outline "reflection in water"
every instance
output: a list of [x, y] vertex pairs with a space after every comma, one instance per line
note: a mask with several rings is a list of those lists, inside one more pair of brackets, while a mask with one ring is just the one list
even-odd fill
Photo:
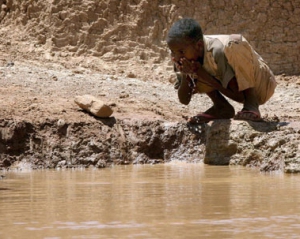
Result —
[[244, 168], [232, 167], [216, 167], [199, 164], [190, 164], [178, 162], [174, 162], [163, 165], [144, 165], [115, 167], [107, 169], [95, 170], [41, 171], [10, 173], [6, 173], [6, 178], [0, 181], [0, 188], [10, 189], [0, 191], [0, 238], [258, 238], [296, 238], [300, 232], [300, 177], [296, 175], [272, 174], [260, 174], [256, 171]]

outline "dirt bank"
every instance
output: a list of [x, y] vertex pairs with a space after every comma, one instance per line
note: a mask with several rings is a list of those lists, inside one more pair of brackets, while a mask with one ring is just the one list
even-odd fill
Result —
[[[73, 167], [106, 167], [113, 164], [152, 163], [165, 162], [173, 159], [200, 162], [252, 166], [264, 171], [276, 170], [288, 172], [300, 172], [300, 134], [299, 130], [300, 114], [300, 77], [291, 75], [297, 68], [298, 53], [282, 60], [281, 54], [272, 55], [270, 40], [267, 36], [283, 29], [273, 29], [272, 15], [279, 9], [280, 1], [265, 5], [266, 1], [260, 1], [260, 8], [246, 7], [256, 11], [266, 8], [272, 8], [265, 19], [264, 24], [269, 26], [268, 33], [261, 39], [254, 36], [260, 36], [261, 29], [256, 21], [250, 31], [240, 31], [256, 14], [250, 12], [250, 18], [233, 25], [208, 16], [200, 19], [201, 14], [207, 14], [214, 9], [226, 9], [226, 15], [231, 13], [230, 6], [217, 4], [207, 1], [200, 9], [196, 1], [189, 1], [189, 5], [198, 6], [197, 11], [182, 5], [182, 1], [136, 1], [132, 0], [116, 1], [58, 1], [38, 1], [0, 0], [1, 9], [0, 16], [0, 103], [0, 168], [5, 169]], [[260, 109], [266, 122], [260, 123], [251, 123], [235, 121], [220, 121], [191, 128], [186, 125], [186, 118], [210, 107], [211, 103], [206, 96], [196, 94], [189, 106], [180, 105], [172, 83], [175, 79], [164, 42], [166, 30], [174, 20], [181, 16], [193, 16], [200, 20], [205, 29], [213, 29], [214, 33], [221, 33], [214, 26], [225, 24], [231, 34], [235, 28], [250, 38], [255, 46], [261, 47], [263, 55], [267, 57], [278, 72], [287, 72], [276, 76], [278, 83], [275, 95]], [[89, 94], [97, 97], [112, 107], [114, 113], [110, 119], [99, 119], [81, 110], [74, 102], [75, 96]], [[289, 32], [282, 37], [281, 41], [289, 41], [284, 46], [294, 51], [278, 48], [278, 52], [297, 53], [293, 47], [297, 42]], [[299, 6], [288, 4], [283, 6], [287, 12], [296, 13]], [[243, 19], [241, 5], [236, 3], [235, 18]], [[284, 17], [275, 23], [286, 26], [285, 21], [289, 21], [294, 24], [294, 19]], [[232, 102], [237, 112], [242, 105]], [[283, 46], [276, 41], [273, 47]]]
[[[300, 63], [299, 59], [300, 43], [299, 37], [300, 31], [300, 1], [270, 0], [234, 0], [230, 1], [222, 0], [216, 1], [202, 0], [200, 5], [198, 0], [188, 0], [184, 1], [172, 0], [104, 0], [99, 1], [57, 0], [46, 1], [0, 0], [0, 35], [2, 39], [1, 44], [10, 48], [18, 49], [18, 53], [31, 58], [39, 55], [52, 60], [59, 58], [65, 58], [74, 63], [76, 56], [78, 64], [85, 65], [112, 73], [123, 71], [128, 73], [132, 71], [141, 78], [149, 79], [153, 75], [153, 71], [140, 72], [136, 65], [153, 66], [160, 68], [158, 72], [162, 73], [166, 70], [168, 54], [165, 42], [166, 33], [172, 23], [180, 17], [193, 17], [199, 21], [205, 34], [221, 34], [242, 33], [270, 65], [276, 74], [300, 74]], [[107, 63], [101, 64], [100, 58]], [[88, 60], [83, 57], [90, 56]]]
[[[88, 167], [106, 167], [113, 164], [148, 163], [158, 163], [176, 159], [194, 162], [203, 162], [214, 164], [235, 164], [256, 167], [266, 171], [275, 170], [294, 172], [299, 172], [300, 132], [299, 126], [300, 116], [300, 107], [299, 77], [276, 76], [279, 86], [274, 96], [261, 110], [266, 122], [260, 123], [250, 123], [231, 120], [222, 120], [192, 128], [187, 126], [185, 118], [209, 107], [211, 103], [206, 96], [196, 95], [188, 107], [178, 103], [176, 92], [170, 82], [149, 82], [136, 78], [130, 78], [119, 75], [105, 75], [87, 68], [75, 67], [68, 69], [56, 63], [20, 61], [12, 62], [2, 61], [0, 69], [1, 113], [0, 168], [25, 168]], [[106, 102], [115, 111], [110, 119], [99, 119], [81, 110], [74, 101], [76, 95], [91, 94]], [[232, 102], [237, 111], [242, 106]]]

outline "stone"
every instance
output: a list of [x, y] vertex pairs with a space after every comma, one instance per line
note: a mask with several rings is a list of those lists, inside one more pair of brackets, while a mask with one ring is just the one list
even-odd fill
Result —
[[74, 101], [78, 106], [96, 116], [101, 118], [105, 118], [110, 117], [113, 113], [113, 109], [112, 111], [111, 107], [106, 104], [101, 100], [91, 95], [83, 95], [81, 96], [76, 96]]

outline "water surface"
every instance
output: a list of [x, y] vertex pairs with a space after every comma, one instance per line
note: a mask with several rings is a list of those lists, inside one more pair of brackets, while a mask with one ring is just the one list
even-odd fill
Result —
[[263, 174], [247, 168], [222, 166], [217, 167], [200, 164], [192, 164], [177, 162], [166, 164], [156, 165], [121, 166], [98, 170], [39, 171], [0, 173], [5, 175], [4, 179], [0, 181], [0, 238], [43, 238], [47, 239], [70, 238], [89, 238], [93, 239], [108, 238], [248, 238], [299, 238], [300, 232], [300, 175], [287, 175], [279, 173]]

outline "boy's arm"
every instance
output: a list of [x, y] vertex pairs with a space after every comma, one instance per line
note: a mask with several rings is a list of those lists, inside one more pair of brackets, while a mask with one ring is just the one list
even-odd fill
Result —
[[178, 91], [178, 96], [180, 103], [187, 105], [188, 105], [191, 99], [193, 90], [189, 85], [190, 84], [189, 80], [190, 80], [189, 76], [185, 74], [182, 74], [181, 84], [180, 85]]

